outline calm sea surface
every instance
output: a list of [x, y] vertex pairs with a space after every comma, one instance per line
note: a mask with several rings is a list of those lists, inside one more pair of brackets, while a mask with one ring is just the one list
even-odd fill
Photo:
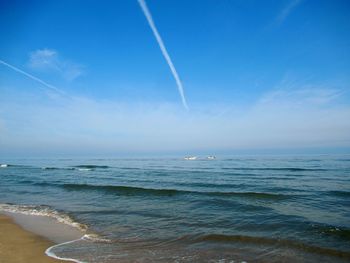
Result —
[[61, 257], [67, 257], [89, 262], [281, 262], [350, 262], [350, 156], [332, 156], [250, 157], [222, 157], [215, 160], [201, 159], [190, 161], [179, 158], [135, 159], [31, 159], [1, 160], [0, 172], [0, 210], [47, 215], [76, 221], [87, 228], [87, 233], [96, 233], [96, 238], [84, 239], [54, 248], [52, 252]]

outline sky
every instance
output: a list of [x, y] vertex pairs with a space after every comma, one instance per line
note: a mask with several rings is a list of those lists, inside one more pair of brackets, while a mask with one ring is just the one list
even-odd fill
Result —
[[350, 152], [350, 3], [346, 0], [280, 0], [276, 1], [244, 0], [146, 0], [151, 22], [137, 0], [113, 1], [33, 1], [1, 0], [0, 8], [0, 156], [96, 155], [165, 154], [198, 154], [282, 152]]

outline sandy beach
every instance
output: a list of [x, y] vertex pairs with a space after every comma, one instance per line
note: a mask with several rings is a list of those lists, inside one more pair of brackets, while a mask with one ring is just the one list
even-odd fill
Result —
[[62, 261], [53, 259], [45, 255], [45, 250], [49, 247], [53, 245], [53, 243], [43, 238], [23, 229], [15, 223], [10, 217], [0, 214], [0, 262], [13, 263], [41, 263], [62, 262]]

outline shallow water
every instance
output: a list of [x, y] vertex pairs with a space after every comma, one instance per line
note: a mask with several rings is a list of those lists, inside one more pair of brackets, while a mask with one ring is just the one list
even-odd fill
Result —
[[323, 156], [257, 157], [222, 157], [215, 160], [184, 160], [180, 158], [120, 159], [32, 159], [0, 160], [0, 164], [9, 164], [0, 168], [0, 210], [49, 215], [80, 228], [88, 228], [88, 233], [98, 234], [98, 238], [89, 238], [53, 248], [52, 252], [58, 256], [90, 262], [290, 262], [348, 262], [350, 258], [350, 156]]

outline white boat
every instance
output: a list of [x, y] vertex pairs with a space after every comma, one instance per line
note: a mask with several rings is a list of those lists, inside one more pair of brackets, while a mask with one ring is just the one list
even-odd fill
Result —
[[207, 156], [208, 161], [209, 160], [213, 160], [217, 158], [214, 156]]
[[198, 158], [195, 156], [188, 156], [183, 158], [186, 160], [195, 160]]

